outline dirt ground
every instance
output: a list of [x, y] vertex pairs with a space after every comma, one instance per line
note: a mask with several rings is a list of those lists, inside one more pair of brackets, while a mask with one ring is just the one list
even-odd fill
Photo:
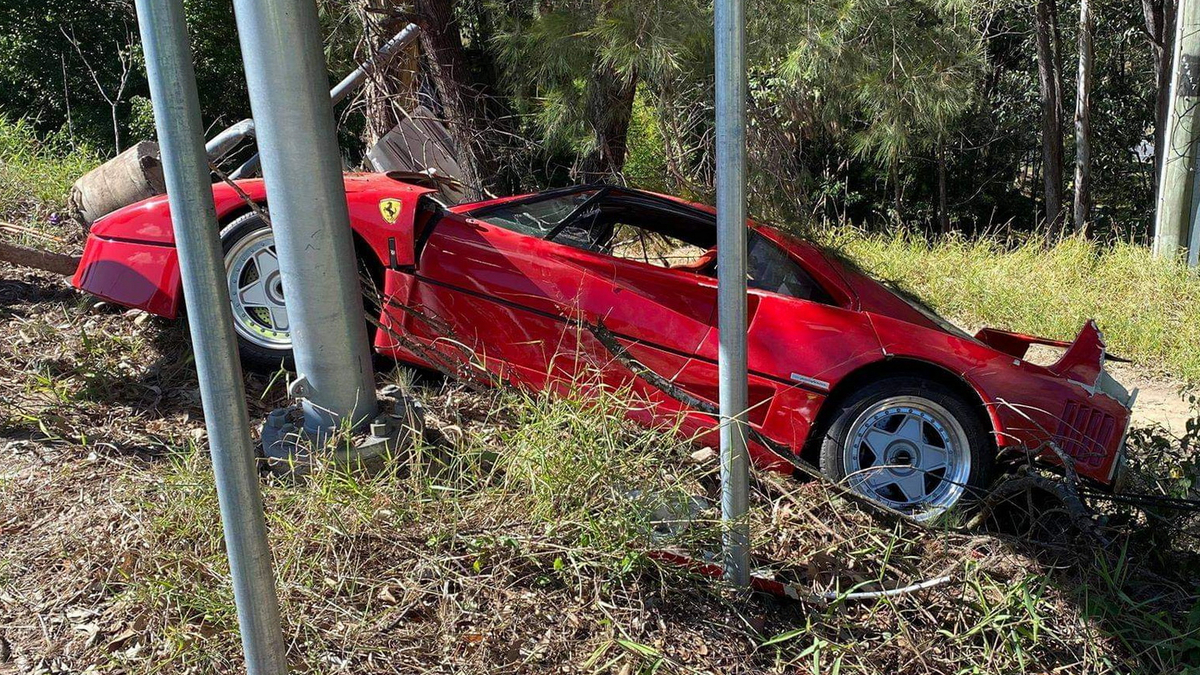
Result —
[[1185, 431], [1185, 423], [1195, 415], [1186, 397], [1184, 382], [1164, 376], [1152, 374], [1134, 364], [1110, 364], [1109, 367], [1114, 377], [1132, 391], [1135, 387], [1138, 391], [1133, 413], [1133, 426], [1140, 427], [1159, 425], [1172, 434], [1179, 435]]
[[[360, 512], [343, 490], [331, 501], [317, 501], [320, 490], [269, 489], [267, 511], [276, 532], [304, 523], [302, 534], [274, 540], [285, 616], [306, 618], [289, 626], [293, 652], [316, 672], [561, 672], [554, 663], [607, 663], [608, 672], [650, 672], [665, 662], [665, 672], [792, 672], [801, 665], [846, 672], [961, 673], [961, 663], [991, 664], [986, 672], [1159, 672], [1188, 658], [1187, 645], [1132, 620], [1126, 597], [1153, 605], [1154, 616], [1186, 617], [1193, 593], [1165, 573], [1173, 567], [1129, 563], [1136, 575], [1117, 592], [1100, 585], [1089, 565], [1112, 552], [1055, 548], [1035, 548], [1006, 534], [937, 532], [880, 526], [868, 514], [835, 502], [814, 482], [756, 501], [764, 522], [755, 525], [772, 559], [808, 561], [805, 573], [817, 579], [846, 577], [846, 588], [894, 568], [897, 584], [951, 574], [964, 582], [888, 603], [823, 610], [793, 603], [730, 603], [698, 584], [638, 576], [635, 587], [613, 591], [608, 577], [579, 575], [547, 587], [545, 580], [565, 572], [505, 539], [493, 545], [453, 517], [394, 522], [389, 515], [412, 497], [409, 491], [364, 493]], [[76, 293], [59, 277], [0, 266], [0, 673], [153, 672], [236, 672], [240, 652], [223, 580], [218, 521], [205, 468], [182, 470], [174, 448], [204, 444], [199, 395], [182, 331], [177, 324], [117, 308]], [[1177, 383], [1119, 364], [1113, 375], [1142, 391], [1137, 420], [1181, 430], [1188, 410]], [[1019, 614], [1028, 604], [1038, 610], [1019, 630], [1051, 631], [1055, 638], [1038, 641], [1034, 662], [964, 636], [1001, 630], [995, 617]], [[488, 438], [490, 422], [465, 426], [462, 395], [450, 392], [431, 402], [439, 430]], [[257, 420], [280, 402], [282, 386], [251, 376], [247, 389], [250, 414]], [[563, 543], [547, 538], [543, 525], [512, 527], [501, 512], [502, 528], [559, 555]], [[339, 569], [353, 560], [356, 591], [307, 573], [306, 569]], [[540, 660], [515, 669], [510, 654], [528, 642]], [[1140, 538], [1113, 550], [1162, 551]], [[1077, 599], [1098, 597], [1114, 610], [1096, 609]], [[490, 653], [493, 635], [513, 636]], [[415, 611], [397, 589], [421, 599]], [[449, 593], [446, 578], [467, 591]]]

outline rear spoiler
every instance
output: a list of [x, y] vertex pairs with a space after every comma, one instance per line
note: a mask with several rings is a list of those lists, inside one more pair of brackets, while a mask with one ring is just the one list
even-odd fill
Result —
[[1074, 341], [1070, 342], [990, 328], [984, 328], [976, 333], [975, 338], [986, 345], [1002, 353], [1021, 359], [1025, 357], [1031, 345], [1040, 345], [1061, 348], [1069, 350], [1076, 345], [1082, 346], [1094, 340], [1098, 341], [1105, 360], [1116, 362], [1129, 363], [1129, 359], [1107, 353], [1102, 337], [1093, 320], [1089, 320]]
[[1136, 398], [1136, 390], [1129, 392], [1104, 371], [1104, 361], [1130, 362], [1126, 359], [1108, 355], [1102, 334], [1093, 320], [1089, 320], [1072, 343], [986, 328], [981, 330], [975, 336], [979, 341], [1000, 352], [1020, 359], [1024, 358], [1030, 346], [1034, 344], [1064, 348], [1064, 352], [1057, 362], [1046, 367], [1049, 371], [1084, 388], [1090, 394], [1103, 393], [1119, 401], [1127, 408], [1131, 408]]

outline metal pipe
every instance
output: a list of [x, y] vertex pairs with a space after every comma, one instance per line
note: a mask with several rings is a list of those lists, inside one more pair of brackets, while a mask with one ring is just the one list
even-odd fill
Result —
[[419, 30], [418, 26], [410, 23], [375, 52], [370, 59], [360, 65], [337, 84], [330, 92], [331, 103], [336, 106], [340, 102], [363, 82], [368, 74], [372, 71], [383, 61], [412, 42], [417, 37]]
[[247, 670], [252, 675], [279, 675], [287, 672], [284, 645], [252, 443], [216, 219], [191, 52], [182, 0], [135, 0], [173, 225], [208, 437]]
[[745, 429], [748, 400], [747, 362], [747, 241], [745, 187], [745, 88], [744, 46], [745, 23], [743, 0], [715, 0], [715, 45], [716, 186], [718, 275], [720, 456], [722, 489], [722, 515], [725, 522], [724, 546], [726, 574], [730, 583], [747, 588], [750, 582], [749, 530], [747, 521], [749, 466]]
[[[414, 24], [409, 24], [386, 43], [366, 61], [345, 77], [329, 91], [332, 105], [336, 106], [365, 81], [366, 76], [385, 60], [410, 43], [418, 36], [419, 28]], [[256, 153], [229, 175], [231, 179], [245, 178], [257, 173], [260, 167], [260, 156]], [[253, 126], [249, 133], [253, 136]]]
[[294, 390], [303, 404], [305, 430], [317, 435], [347, 422], [353, 427], [374, 416], [378, 408], [368, 343], [331, 100], [325, 89], [327, 74], [316, 5], [312, 0], [234, 0], [235, 14], [262, 165], [291, 331], [299, 386]]
[[245, 119], [225, 129], [206, 143], [205, 150], [210, 162], [216, 164], [222, 159], [247, 137], [253, 137], [255, 133], [255, 124], [253, 119]]
[[232, 180], [237, 180], [251, 177], [257, 174], [261, 167], [260, 154], [256, 152], [233, 172], [229, 176]]

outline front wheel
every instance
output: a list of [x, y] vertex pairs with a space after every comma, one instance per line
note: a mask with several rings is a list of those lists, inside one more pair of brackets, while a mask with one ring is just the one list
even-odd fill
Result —
[[974, 500], [991, 480], [994, 455], [991, 439], [976, 410], [953, 391], [937, 382], [917, 377], [889, 377], [863, 387], [839, 405], [822, 443], [821, 462], [822, 473], [871, 499], [920, 520], [928, 520]]
[[247, 369], [259, 372], [270, 372], [282, 368], [294, 368], [290, 328], [272, 230], [267, 222], [255, 212], [238, 217], [222, 230], [220, 235], [224, 256], [224, 265], [241, 360]]

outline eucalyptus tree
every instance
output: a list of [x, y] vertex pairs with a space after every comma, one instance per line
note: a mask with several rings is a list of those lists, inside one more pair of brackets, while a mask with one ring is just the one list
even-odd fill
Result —
[[1080, 0], [1080, 15], [1078, 27], [1078, 64], [1076, 109], [1074, 121], [1076, 146], [1073, 217], [1075, 232], [1089, 234], [1091, 214], [1091, 160], [1092, 152], [1091, 95], [1094, 66], [1093, 36], [1095, 23], [1093, 18], [1091, 0]]
[[1062, 48], [1056, 0], [1036, 0], [1036, 34], [1037, 54], [1042, 110], [1042, 136], [1044, 199], [1046, 228], [1051, 236], [1057, 236], [1064, 222], [1063, 137]]

